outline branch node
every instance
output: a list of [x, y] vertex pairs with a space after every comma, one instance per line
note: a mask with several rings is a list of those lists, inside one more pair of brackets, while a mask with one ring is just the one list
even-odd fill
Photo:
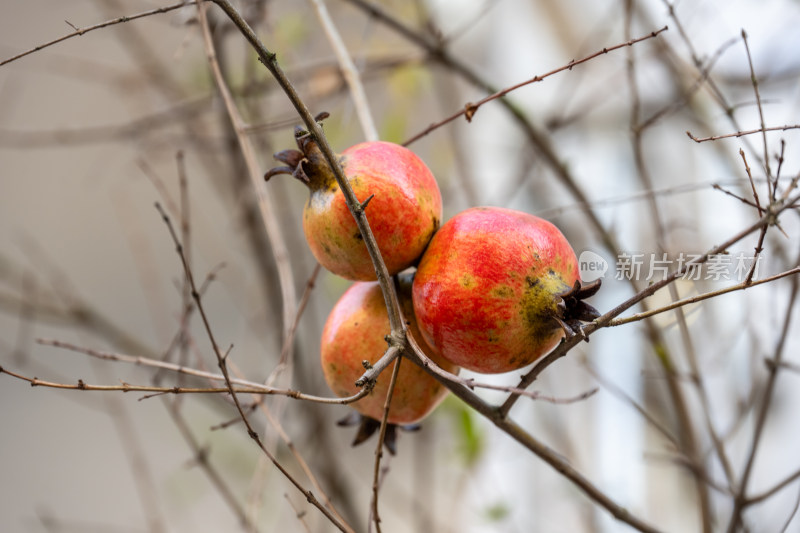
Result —
[[478, 110], [478, 106], [472, 103], [473, 102], [468, 102], [465, 106], [464, 115], [467, 121], [467, 122], [471, 122], [474, 115]]
[[364, 211], [371, 200], [376, 196], [372, 194], [362, 202], [360, 204], [360, 208], [362, 212]]

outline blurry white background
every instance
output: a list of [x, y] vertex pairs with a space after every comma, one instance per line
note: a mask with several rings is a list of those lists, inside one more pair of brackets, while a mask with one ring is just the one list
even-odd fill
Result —
[[[222, 263], [203, 300], [216, 334], [242, 372], [256, 382], [267, 378], [279, 358], [282, 325], [280, 284], [263, 229], [252, 218], [252, 191], [224, 108], [209, 73], [193, 5], [183, 9], [93, 31], [0, 67], [0, 367], [60, 383], [151, 384], [155, 370], [96, 359], [35, 342], [42, 337], [130, 355], [161, 356], [179, 329], [182, 307], [180, 261], [153, 202], [179, 203], [177, 152], [186, 159], [194, 275], [201, 280]], [[746, 31], [767, 126], [800, 125], [800, 4], [796, 1], [440, 1], [379, 3], [381, 9], [432, 43], [440, 35], [448, 54], [498, 90], [669, 25], [659, 37], [617, 50], [508, 95], [550, 149], [549, 159], [497, 100], [481, 107], [469, 123], [461, 117], [411, 144], [440, 180], [447, 218], [471, 205], [502, 205], [544, 216], [560, 226], [578, 252], [591, 249], [611, 265], [594, 305], [604, 312], [633, 294], [631, 283], [614, 278], [618, 253], [703, 253], [758, 220], [756, 210], [712, 187], [714, 183], [751, 200], [752, 193], [738, 150], [745, 150], [762, 204], [768, 202], [761, 135], [694, 144], [684, 132], [703, 137], [759, 128], [759, 116], [741, 31]], [[773, 358], [783, 337], [783, 359], [800, 365], [797, 308], [783, 336], [793, 282], [785, 279], [686, 307], [687, 339], [670, 312], [654, 318], [651, 331], [640, 322], [602, 330], [547, 370], [531, 389], [561, 399], [600, 388], [587, 400], [565, 404], [520, 399], [511, 414], [527, 430], [558, 452], [617, 503], [664, 531], [702, 531], [697, 485], [681, 453], [632, 406], [631, 399], [680, 441], [686, 443], [658, 354], [674, 364], [704, 467], [714, 487], [706, 487], [714, 532], [728, 529], [734, 498], [707, 425], [721, 436], [737, 487], [745, 469], [768, 374], [765, 358]], [[334, 529], [273, 467], [257, 467], [262, 457], [240, 425], [210, 429], [236, 417], [233, 408], [216, 398], [186, 395], [180, 402], [184, 420], [231, 492], [231, 505], [194, 460], [195, 456], [160, 398], [143, 399], [140, 393], [56, 391], [0, 375], [0, 529], [4, 531], [235, 531], [238, 505], [264, 531], [303, 531], [295, 505], [312, 532]], [[447, 401], [416, 433], [402, 433], [381, 492], [381, 511], [385, 531], [630, 531], [563, 477], [455, 399]], [[489, 93], [351, 2], [329, 0], [328, 7], [360, 71], [381, 138], [400, 143]], [[364, 138], [311, 2], [238, 2], [314, 112], [330, 111], [325, 133], [338, 151]], [[333, 424], [348, 410], [270, 398], [284, 428], [356, 531], [367, 530], [375, 442], [351, 449], [352, 433]], [[223, 66], [258, 147], [262, 171], [274, 165], [271, 153], [292, 146], [292, 128], [300, 119], [239, 35], [211, 6]], [[80, 28], [169, 4], [150, 0], [0, 0], [0, 61]], [[757, 496], [799, 470], [796, 369], [779, 372], [746, 494]], [[349, 282], [321, 273], [299, 325], [290, 387], [328, 396], [318, 365], [318, 337], [327, 313]], [[306, 189], [287, 177], [265, 185], [288, 249], [298, 300], [315, 266], [299, 227]], [[800, 531], [797, 481], [743, 512], [749, 531]], [[800, 224], [791, 210], [768, 232], [757, 279], [797, 267]], [[766, 135], [773, 177], [783, 141], [782, 188], [800, 171], [797, 128]], [[215, 362], [198, 319], [193, 317], [191, 354], [213, 370]], [[307, 484], [286, 447], [258, 416], [256, 424], [283, 463]], [[736, 284], [732, 280], [676, 283], [680, 298]], [[695, 353], [708, 405], [693, 384], [689, 353]], [[586, 214], [589, 208], [619, 248], [611, 251]], [[514, 387], [523, 371], [480, 379]], [[757, 232], [728, 251], [753, 255]], [[588, 207], [563, 185], [565, 174], [584, 192]], [[666, 289], [647, 301], [651, 309], [670, 302]], [[650, 198], [655, 198], [662, 228], [657, 228]], [[655, 117], [637, 136], [631, 126]], [[480, 392], [498, 404], [506, 394]], [[172, 385], [176, 376], [161, 373], [162, 384]], [[630, 61], [637, 91], [631, 91]]]

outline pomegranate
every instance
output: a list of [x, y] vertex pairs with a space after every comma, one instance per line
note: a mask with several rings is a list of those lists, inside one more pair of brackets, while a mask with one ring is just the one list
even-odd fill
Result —
[[[374, 141], [353, 145], [338, 156], [346, 176], [358, 200], [366, 204], [365, 213], [389, 273], [393, 275], [412, 265], [418, 260], [440, 223], [442, 212], [442, 199], [436, 180], [423, 161], [407, 148], [390, 142]], [[363, 239], [330, 167], [318, 146], [308, 133], [298, 128], [295, 135], [299, 150], [284, 150], [273, 157], [289, 166], [274, 168], [265, 175], [266, 180], [276, 174], [289, 173], [310, 187], [310, 196], [303, 213], [303, 229], [313, 255], [328, 270], [346, 279], [367, 281], [376, 280], [377, 276]]]
[[[366, 371], [363, 362], [374, 363], [382, 356], [388, 346], [385, 337], [390, 331], [389, 318], [378, 282], [358, 282], [349, 288], [334, 306], [324, 327], [321, 342], [321, 364], [326, 381], [334, 393], [340, 397], [351, 396], [360, 390], [354, 383]], [[410, 360], [403, 359], [394, 390], [388, 418], [389, 423], [399, 425], [415, 424], [429, 414], [446, 397], [447, 389]], [[440, 357], [423, 340], [414, 317], [411, 299], [411, 280], [408, 275], [398, 276], [398, 296], [408, 328], [408, 334], [412, 335], [426, 354], [443, 368], [451, 372], [457, 372], [457, 368]], [[365, 416], [375, 420], [382, 419], [385, 400], [388, 392], [392, 370], [391, 366], [379, 375], [377, 382], [369, 395], [349, 405]]]
[[581, 283], [576, 255], [561, 232], [550, 222], [526, 213], [501, 208], [479, 207], [461, 212], [443, 225], [433, 238], [421, 260], [413, 284], [413, 306], [424, 337], [445, 359], [464, 368], [483, 373], [500, 373], [519, 369], [552, 350], [566, 334], [572, 334], [582, 320], [587, 321], [599, 317], [599, 312], [581, 300], [595, 293], [599, 288], [599, 281], [585, 285]]

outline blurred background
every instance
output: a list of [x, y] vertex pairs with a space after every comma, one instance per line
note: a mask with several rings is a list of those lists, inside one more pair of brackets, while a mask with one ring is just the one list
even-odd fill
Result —
[[[548, 218], [564, 232], [578, 253], [591, 252], [609, 267], [593, 304], [605, 312], [664, 275], [650, 268], [654, 257], [678, 268], [678, 257], [704, 253], [758, 220], [753, 194], [740, 151], [745, 155], [762, 206], [776, 186], [779, 198], [798, 174], [800, 107], [800, 3], [794, 0], [739, 1], [435, 0], [367, 2], [329, 0], [328, 9], [361, 76], [379, 136], [402, 143], [486, 95], [667, 26], [658, 36], [601, 56], [481, 106], [469, 122], [460, 117], [408, 145], [429, 165], [441, 185], [446, 219], [471, 205], [507, 206]], [[322, 270], [310, 285], [316, 264], [302, 236], [301, 214], [308, 190], [285, 175], [261, 185], [272, 226], [266, 232], [234, 131], [209, 69], [194, 4], [84, 34], [0, 66], [0, 367], [56, 383], [206, 384], [150, 367], [100, 359], [38, 342], [47, 338], [101, 351], [177, 361], [214, 371], [217, 364], [198, 316], [190, 314], [188, 334], [179, 341], [186, 297], [180, 260], [154, 202], [164, 206], [184, 239], [196, 280], [207, 282], [203, 302], [216, 336], [243, 377], [328, 396], [319, 366], [319, 336], [327, 314], [349, 283]], [[614, 501], [662, 531], [800, 531], [797, 509], [800, 430], [797, 420], [800, 339], [795, 276], [715, 298], [643, 321], [599, 331], [543, 373], [530, 389], [560, 400], [598, 391], [576, 403], [521, 399], [510, 413], [525, 429], [559, 453]], [[219, 397], [193, 395], [149, 397], [142, 393], [64, 391], [38, 387], [0, 374], [0, 526], [3, 531], [333, 531], [333, 526], [273, 467], [248, 437], [231, 405]], [[459, 401], [450, 397], [415, 433], [400, 433], [398, 456], [385, 458], [380, 507], [384, 531], [519, 532], [630, 531], [565, 478]], [[334, 425], [349, 409], [271, 397], [265, 402], [285, 437], [257, 411], [252, 421], [278, 459], [306, 488], [312, 488], [295, 451], [355, 531], [367, 531], [376, 440], [352, 449], [352, 430]], [[350, 94], [313, 2], [248, 0], [235, 3], [279, 61], [313, 113], [329, 111], [325, 134], [336, 151], [365, 139]], [[263, 171], [276, 165], [270, 154], [291, 147], [298, 115], [237, 31], [214, 5], [208, 10], [219, 59]], [[0, 0], [0, 61], [94, 24], [170, 5], [150, 0]], [[798, 266], [798, 211], [789, 209], [765, 235], [756, 281]], [[742, 272], [707, 278], [681, 281], [647, 299], [646, 308], [741, 283]], [[278, 366], [284, 333], [305, 292], [309, 293], [287, 368]], [[764, 125], [787, 130], [695, 143], [685, 133], [699, 138], [758, 129], [761, 123], [749, 60], [756, 74]], [[730, 257], [754, 258], [758, 231], [729, 248]], [[625, 276], [620, 258], [638, 254], [645, 259], [640, 276]], [[733, 526], [734, 501], [742, 486], [751, 500]], [[514, 387], [524, 371], [479, 379]], [[490, 402], [501, 403], [508, 393], [479, 391]]]

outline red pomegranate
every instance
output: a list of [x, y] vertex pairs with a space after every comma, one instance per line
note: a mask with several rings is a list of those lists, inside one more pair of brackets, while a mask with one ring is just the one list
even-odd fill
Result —
[[[321, 342], [321, 364], [326, 381], [334, 393], [342, 398], [359, 392], [355, 382], [365, 371], [362, 361], [375, 362], [382, 356], [388, 346], [385, 337], [390, 331], [389, 320], [380, 286], [375, 282], [358, 282], [349, 288], [334, 306], [324, 327]], [[406, 425], [418, 422], [430, 413], [446, 396], [447, 389], [410, 360], [403, 360], [393, 394], [388, 420], [391, 424]], [[411, 279], [407, 276], [399, 276], [398, 295], [409, 332], [427, 355], [443, 368], [451, 372], [457, 372], [457, 368], [437, 355], [423, 340], [414, 317], [411, 299]], [[392, 370], [391, 366], [379, 375], [376, 385], [369, 395], [349, 405], [365, 416], [379, 421], [383, 416], [383, 408], [391, 378]]]
[[[362, 202], [369, 200], [365, 212], [390, 276], [416, 263], [439, 225], [442, 214], [442, 203], [440, 191], [433, 175], [421, 159], [405, 147], [389, 142], [376, 141], [360, 143], [349, 148], [339, 155], [339, 161], [358, 200]], [[275, 168], [265, 175], [266, 180], [275, 174], [290, 173], [310, 188], [310, 196], [303, 213], [303, 229], [312, 253], [323, 266], [332, 272], [347, 279], [367, 281], [378, 279], [365, 244], [332, 171], [318, 146], [309, 134], [298, 128], [295, 135], [300, 150], [287, 150], [275, 154], [275, 158], [289, 166]]]
[[423, 335], [447, 360], [464, 368], [483, 373], [499, 373], [520, 369], [552, 350], [582, 320], [592, 320], [600, 315], [596, 310], [580, 300], [595, 293], [599, 288], [599, 282], [583, 286], [580, 281], [577, 258], [570, 245], [560, 231], [550, 222], [526, 213], [501, 208], [479, 207], [461, 212], [443, 225], [433, 238], [421, 260], [413, 284], [413, 305]]

